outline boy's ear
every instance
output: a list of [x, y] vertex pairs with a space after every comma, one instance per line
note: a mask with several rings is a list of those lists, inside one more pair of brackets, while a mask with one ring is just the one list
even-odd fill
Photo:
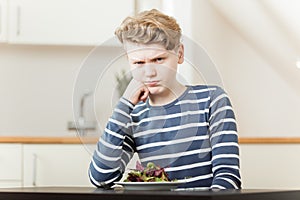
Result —
[[180, 44], [178, 51], [178, 64], [182, 64], [184, 61], [184, 48], [183, 44]]

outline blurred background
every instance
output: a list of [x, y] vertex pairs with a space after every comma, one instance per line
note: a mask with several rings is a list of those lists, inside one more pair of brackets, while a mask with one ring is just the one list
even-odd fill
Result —
[[[128, 67], [127, 61], [119, 45], [110, 41], [116, 28], [126, 16], [145, 10], [156, 8], [176, 18], [183, 30], [184, 36], [190, 39], [203, 49], [214, 64], [222, 80], [221, 84], [230, 96], [237, 118], [239, 134], [241, 138], [263, 138], [267, 137], [294, 138], [300, 137], [299, 119], [300, 105], [300, 2], [293, 0], [245, 0], [241, 1], [225, 0], [138, 0], [74, 0], [0, 0], [0, 137], [76, 137], [78, 133], [74, 128], [80, 124], [76, 120], [82, 116], [86, 122], [84, 134], [98, 137], [102, 131], [118, 97], [116, 76]], [[245, 188], [300, 188], [299, 180], [300, 176], [297, 170], [300, 166], [300, 161], [297, 157], [300, 147], [296, 141], [291, 144], [241, 144], [242, 172]], [[191, 85], [205, 81], [190, 63], [186, 62], [178, 69], [184, 80]], [[20, 178], [14, 178], [24, 186], [24, 173], [22, 168]], [[20, 159], [25, 158], [23, 153]]]

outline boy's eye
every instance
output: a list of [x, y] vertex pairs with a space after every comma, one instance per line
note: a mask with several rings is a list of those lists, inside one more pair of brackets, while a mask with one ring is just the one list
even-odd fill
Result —
[[141, 65], [145, 63], [142, 61], [137, 61], [132, 64], [137, 65]]
[[163, 61], [165, 59], [161, 57], [157, 58], [154, 60], [159, 63]]

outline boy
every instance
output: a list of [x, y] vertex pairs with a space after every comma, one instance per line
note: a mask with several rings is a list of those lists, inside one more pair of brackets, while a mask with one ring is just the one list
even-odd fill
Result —
[[109, 186], [121, 178], [127, 164], [136, 151], [142, 164], [146, 166], [149, 161], [164, 168], [170, 179], [185, 180], [186, 182], [179, 187], [187, 188], [226, 189], [230, 188], [239, 189], [241, 185], [239, 166], [239, 152], [238, 139], [234, 114], [228, 96], [221, 88], [214, 86], [185, 86], [176, 80], [177, 65], [184, 62], [184, 47], [180, 42], [181, 30], [175, 19], [165, 15], [154, 9], [125, 19], [115, 33], [124, 46], [131, 69], [133, 78], [120, 100], [107, 124], [104, 132], [99, 141], [90, 166], [89, 175], [92, 183], [99, 188]]

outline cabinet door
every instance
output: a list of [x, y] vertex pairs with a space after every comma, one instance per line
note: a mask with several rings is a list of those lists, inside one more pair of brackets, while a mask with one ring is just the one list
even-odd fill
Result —
[[0, 187], [6, 187], [20, 185], [22, 177], [22, 145], [20, 144], [0, 144]]
[[0, 42], [5, 42], [7, 39], [7, 0], [0, 0]]
[[134, 8], [134, 0], [78, 0], [9, 0], [9, 37], [8, 39], [10, 43], [36, 44], [91, 45], [99, 44], [113, 37], [115, 29], [127, 15], [133, 14]]
[[15, 181], [1, 181], [0, 179], [0, 188], [9, 188], [22, 187], [22, 182], [21, 180]]
[[23, 148], [24, 158], [24, 167], [23, 182], [24, 186], [91, 186], [88, 176], [88, 169], [90, 161], [90, 154], [83, 145], [79, 144], [25, 144]]

